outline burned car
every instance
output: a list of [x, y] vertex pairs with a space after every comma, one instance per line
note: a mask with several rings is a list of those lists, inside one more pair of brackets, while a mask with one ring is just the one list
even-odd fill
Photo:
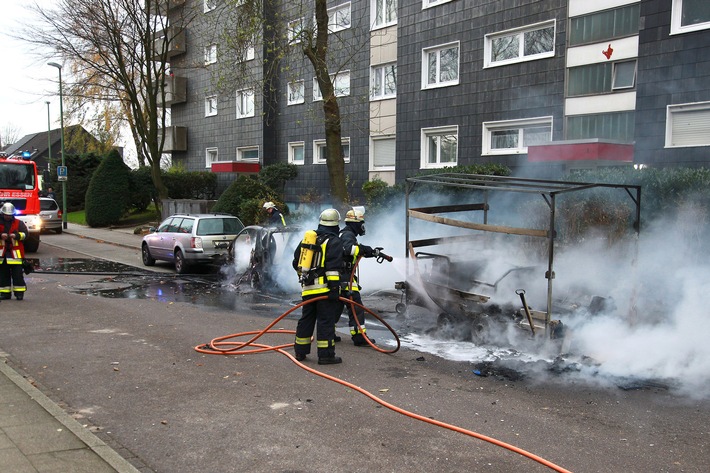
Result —
[[293, 253], [303, 237], [303, 231], [300, 226], [272, 227], [253, 225], [244, 228], [231, 242], [229, 248], [229, 269], [233, 284], [238, 287], [275, 292], [286, 292], [298, 290], [298, 279], [292, 267]]

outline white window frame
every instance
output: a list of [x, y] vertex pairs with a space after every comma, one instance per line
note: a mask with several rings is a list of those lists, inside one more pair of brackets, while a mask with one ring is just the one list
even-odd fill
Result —
[[[704, 146], [710, 146], [710, 101], [703, 102], [668, 105], [666, 116], [666, 125], [665, 148], [697, 147]], [[695, 116], [691, 119], [682, 120], [686, 123], [678, 123], [680, 116], [692, 114]], [[679, 136], [679, 131], [685, 136]], [[675, 144], [681, 141], [683, 141], [679, 144]]]
[[[457, 124], [452, 126], [421, 128], [421, 145], [420, 168], [423, 169], [440, 168], [452, 166], [456, 166], [458, 163], [458, 146], [459, 128]], [[440, 146], [437, 144], [437, 163], [428, 163], [429, 147], [429, 138], [435, 136], [452, 135], [452, 134], [456, 136], [456, 161], [441, 163], [441, 157]]]
[[[397, 6], [398, 0], [371, 0], [371, 23], [372, 25], [371, 30], [375, 30], [397, 24]], [[389, 20], [384, 19], [388, 11], [394, 11], [394, 18]], [[380, 22], [377, 16], [378, 9], [382, 12], [382, 18]]]
[[[391, 171], [395, 170], [396, 162], [396, 135], [380, 135], [376, 136], [370, 136], [370, 171]], [[380, 141], [386, 141], [389, 140], [393, 141], [395, 146], [394, 151], [394, 161], [391, 165], [377, 166], [375, 163], [375, 142]]]
[[205, 98], [205, 117], [216, 116], [218, 113], [218, 104], [217, 95], [212, 95]]
[[[507, 30], [485, 35], [484, 40], [484, 68], [502, 66], [517, 63], [548, 58], [555, 56], [556, 22], [555, 19], [518, 28]], [[553, 33], [552, 50], [537, 54], [525, 55], [524, 50], [524, 34], [530, 32], [549, 28], [553, 27]], [[501, 37], [517, 36], [520, 38], [519, 43], [519, 51], [517, 57], [493, 62], [492, 58], [493, 49], [492, 47], [493, 41]]]
[[217, 4], [217, 0], [204, 0], [203, 3], [203, 13], [207, 13], [216, 9]]
[[682, 14], [683, 0], [673, 0], [671, 10], [671, 28], [670, 35], [680, 34], [702, 30], [710, 29], [710, 21], [700, 23], [686, 26], [682, 26]]
[[[552, 140], [553, 120], [553, 116], [545, 116], [525, 119], [483, 122], [482, 126], [483, 130], [482, 151], [482, 155], [500, 155], [523, 154], [527, 153], [528, 149], [524, 142], [524, 129], [535, 128], [542, 126], [550, 126], [550, 141]], [[492, 148], [493, 133], [497, 131], [509, 131], [518, 129], [518, 144], [516, 148]]]
[[205, 61], [205, 65], [213, 64], [217, 62], [217, 44], [214, 43], [204, 47], [206, 48], [204, 49]]
[[[427, 89], [452, 86], [459, 84], [460, 76], [460, 66], [461, 50], [459, 41], [449, 43], [422, 49], [422, 89]], [[441, 52], [453, 49], [457, 49], [456, 68], [456, 78], [451, 80], [440, 81], [441, 65]], [[435, 82], [429, 82], [429, 58], [431, 54], [436, 54], [435, 74], [436, 78]]]
[[[253, 88], [247, 88], [236, 91], [236, 118], [239, 119], [251, 117], [255, 117], [255, 96]], [[243, 109], [246, 104], [246, 111]]]
[[[396, 74], [397, 66], [396, 62], [383, 64], [373, 65], [370, 70], [370, 101], [380, 100], [394, 98], [396, 97], [396, 92], [397, 78]], [[387, 88], [385, 86], [388, 75], [386, 70], [394, 66], [394, 92], [384, 92]], [[375, 80], [379, 78], [380, 88], [375, 88]]]
[[241, 58], [241, 62], [245, 62], [256, 59], [255, 58], [255, 48], [252, 44], [245, 49], [243, 57]]
[[[297, 141], [295, 142], [288, 142], [288, 163], [296, 165], [305, 165], [305, 141]], [[302, 155], [302, 160], [295, 160], [295, 149], [301, 149]]]
[[305, 22], [303, 17], [289, 21], [287, 24], [287, 37], [290, 44], [297, 44], [301, 42], [301, 36], [304, 30], [304, 26]]
[[218, 148], [216, 147], [209, 147], [205, 149], [206, 168], [211, 168], [212, 163], [218, 162], [219, 161], [219, 157]]
[[[326, 159], [320, 159], [320, 151], [326, 147], [326, 140], [313, 140], [313, 164], [326, 164]], [[349, 164], [350, 160], [350, 137], [344, 137], [340, 139], [344, 150], [344, 162]]]
[[432, 8], [433, 7], [453, 1], [454, 0], [422, 0], [423, 4], [422, 9]]
[[[336, 97], [350, 96], [350, 70], [342, 71], [330, 75], [334, 88], [334, 93]], [[323, 99], [318, 83], [317, 78], [313, 77], [313, 101], [319, 101]]]
[[[239, 162], [259, 162], [261, 154], [260, 155], [260, 150], [259, 146], [246, 146], [242, 147], [237, 147], [236, 156], [236, 160]], [[257, 151], [257, 158], [244, 158], [244, 153], [251, 151]]]
[[295, 80], [297, 81], [292, 81], [287, 84], [287, 105], [292, 105], [301, 104], [305, 102], [305, 84], [304, 80]]
[[[632, 60], [624, 61], [618, 61], [613, 64], [612, 77], [612, 90], [622, 90], [631, 89], [635, 88], [636, 84], [637, 70], [638, 66], [636, 58]], [[634, 67], [630, 85], [622, 84], [624, 85], [618, 84], [619, 68], [632, 62]]]
[[351, 3], [347, 2], [328, 9], [328, 29], [329, 33], [333, 33], [347, 29], [351, 27], [352, 22]]

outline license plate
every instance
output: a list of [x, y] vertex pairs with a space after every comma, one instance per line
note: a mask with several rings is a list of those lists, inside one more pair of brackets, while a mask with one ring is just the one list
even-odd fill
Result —
[[228, 242], [224, 241], [220, 241], [222, 242], [215, 242], [214, 244], [215, 248], [222, 249], [224, 249], [228, 247]]

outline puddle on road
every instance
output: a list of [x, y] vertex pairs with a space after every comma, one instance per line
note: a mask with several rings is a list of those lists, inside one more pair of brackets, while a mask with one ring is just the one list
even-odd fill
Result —
[[212, 268], [199, 268], [200, 274], [183, 275], [164, 273], [157, 273], [114, 262], [90, 259], [72, 258], [28, 258], [36, 268], [33, 276], [60, 274], [85, 274], [96, 275], [99, 279], [70, 287], [72, 291], [80, 294], [111, 298], [140, 299], [152, 299], [167, 303], [180, 302], [188, 302], [210, 308], [233, 309], [246, 306], [253, 311], [279, 313], [291, 307], [294, 298], [299, 299], [298, 295], [269, 296], [252, 291], [240, 291], [233, 287], [219, 271]]

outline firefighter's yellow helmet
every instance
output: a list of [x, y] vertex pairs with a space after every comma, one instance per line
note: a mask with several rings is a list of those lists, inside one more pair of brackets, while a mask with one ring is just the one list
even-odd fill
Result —
[[359, 210], [351, 209], [346, 214], [344, 222], [364, 222], [365, 218], [364, 214], [363, 212]]

